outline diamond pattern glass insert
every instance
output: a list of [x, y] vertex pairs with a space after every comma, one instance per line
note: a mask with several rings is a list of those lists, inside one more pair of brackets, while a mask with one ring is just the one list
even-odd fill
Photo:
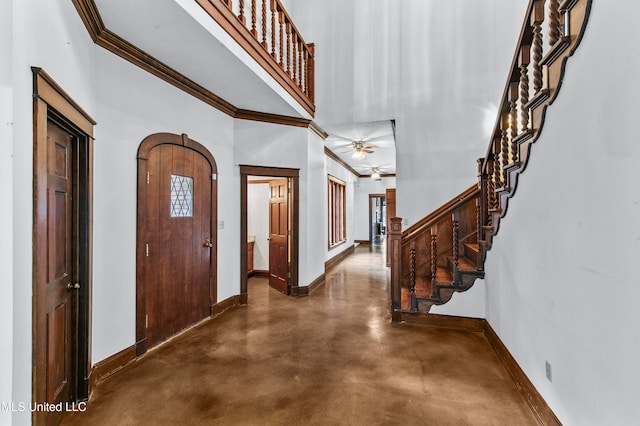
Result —
[[170, 213], [171, 217], [193, 217], [193, 179], [194, 178], [176, 175], [171, 175], [171, 201], [170, 205], [171, 209]]

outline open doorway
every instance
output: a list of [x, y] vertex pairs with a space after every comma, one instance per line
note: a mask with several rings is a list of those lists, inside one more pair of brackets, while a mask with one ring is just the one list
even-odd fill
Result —
[[[270, 286], [285, 294], [295, 296], [299, 295], [298, 278], [298, 234], [299, 198], [298, 194], [299, 180], [299, 169], [292, 169], [241, 165], [241, 287], [240, 291], [241, 303], [248, 303], [248, 277], [253, 274], [266, 276]], [[251, 233], [249, 231], [249, 214], [263, 216], [252, 222]], [[251, 191], [252, 197], [248, 198]]]
[[372, 244], [380, 244], [385, 241], [386, 231], [386, 199], [385, 194], [369, 194], [369, 242]]

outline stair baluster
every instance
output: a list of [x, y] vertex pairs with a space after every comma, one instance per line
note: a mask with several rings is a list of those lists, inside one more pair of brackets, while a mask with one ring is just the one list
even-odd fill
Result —
[[276, 11], [277, 7], [276, 0], [271, 0], [270, 4], [271, 14], [271, 56], [277, 61], [276, 44], [276, 34], [277, 30], [276, 21]]
[[437, 272], [437, 232], [432, 228], [431, 228], [430, 261], [431, 283], [431, 298], [438, 299], [439, 297], [437, 285], [437, 280], [436, 276]]
[[252, 0], [251, 5], [251, 28], [250, 32], [257, 40], [258, 36], [257, 28], [256, 24], [257, 20], [257, 15], [256, 0]]
[[292, 53], [293, 58], [292, 73], [292, 78], [296, 84], [297, 86], [298, 82], [298, 77], [297, 73], [298, 65], [297, 63], [298, 57], [297, 49], [298, 45], [297, 39], [297, 35], [294, 31], [292, 34], [293, 41], [292, 39]]
[[[517, 107], [519, 82], [514, 82], [510, 84], [509, 95], [509, 119], [508, 117], [509, 125], [509, 135], [508, 133], [509, 145], [509, 165], [513, 165], [517, 163], [518, 153], [518, 147], [516, 142], [516, 138], [518, 133], [518, 112]], [[505, 187], [507, 187], [506, 180], [505, 182]]]
[[286, 71], [288, 75], [291, 75], [291, 24], [287, 20], [286, 25]]
[[489, 164], [489, 172], [491, 177], [488, 181], [488, 194], [489, 202], [488, 223], [490, 226], [493, 222], [493, 218], [492, 211], [498, 209], [497, 202], [497, 196], [496, 192], [497, 186], [496, 165], [495, 154], [491, 154], [491, 160]]
[[559, 0], [550, 0], [549, 7], [549, 46], [554, 46], [560, 39], [561, 35], [561, 28], [559, 8]]
[[541, 90], [543, 85], [543, 76], [541, 63], [543, 54], [542, 24], [544, 20], [544, 1], [538, 1], [533, 5], [533, 9], [531, 15], [531, 23], [533, 30], [532, 50], [533, 62], [532, 66], [533, 70], [533, 88], [534, 96], [538, 94]]
[[279, 63], [280, 67], [284, 69], [285, 64], [284, 61], [284, 13], [281, 11], [278, 12], [279, 28], [279, 59], [280, 59]]
[[501, 151], [499, 168], [500, 184], [500, 188], [507, 188], [507, 174], [506, 167], [509, 162], [509, 114], [503, 113], [501, 117], [500, 123], [501, 145], [500, 143]]
[[458, 212], [454, 211], [452, 214], [452, 238], [453, 264], [453, 268], [454, 284], [460, 284], [459, 269], [459, 227]]
[[520, 96], [519, 100], [520, 110], [519, 112], [520, 116], [521, 133], [528, 132], [529, 122], [529, 112], [526, 106], [529, 99], [529, 83], [528, 66], [530, 62], [530, 46], [522, 46], [519, 57], [520, 79], [519, 83], [520, 85]]
[[268, 0], [262, 0], [261, 9], [261, 31], [262, 29], [261, 38], [261, 43], [264, 49], [268, 51], [267, 36], [267, 10], [266, 5]]

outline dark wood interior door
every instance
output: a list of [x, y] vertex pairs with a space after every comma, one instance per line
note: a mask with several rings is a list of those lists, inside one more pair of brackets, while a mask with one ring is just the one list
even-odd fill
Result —
[[152, 148], [149, 154], [144, 199], [142, 228], [144, 269], [142, 280], [146, 297], [146, 348], [152, 347], [190, 326], [211, 315], [212, 297], [212, 252], [216, 249], [212, 231], [212, 168], [206, 158], [198, 152], [184, 146], [169, 144], [161, 144]]
[[288, 283], [288, 245], [289, 223], [288, 194], [288, 179], [270, 180], [269, 230], [269, 285], [274, 288], [286, 294], [289, 294]]
[[[75, 376], [72, 365], [75, 332], [73, 328], [76, 305], [74, 301], [77, 294], [77, 263], [74, 258], [75, 243], [73, 197], [74, 149], [74, 137], [52, 121], [48, 121], [47, 126], [47, 276], [45, 303], [46, 381], [46, 401], [53, 404], [71, 401]], [[46, 424], [57, 424], [62, 414], [48, 413]]]

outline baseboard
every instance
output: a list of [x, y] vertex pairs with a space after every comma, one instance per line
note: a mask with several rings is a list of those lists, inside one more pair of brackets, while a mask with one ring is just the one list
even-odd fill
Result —
[[518, 364], [502, 341], [487, 321], [483, 320], [485, 325], [484, 334], [499, 358], [511, 376], [518, 390], [527, 404], [542, 425], [561, 425], [561, 423], [532, 383]]
[[435, 328], [441, 328], [480, 333], [484, 332], [485, 327], [484, 326], [485, 320], [480, 318], [476, 318], [456, 316], [436, 314], [418, 314], [404, 313], [403, 311], [401, 320], [406, 324], [411, 325], [416, 325]]
[[354, 240], [354, 243], [365, 244], [370, 244], [370, 241], [368, 240]]
[[249, 277], [259, 277], [268, 278], [269, 276], [269, 271], [267, 270], [255, 270], [249, 274]]
[[517, 389], [541, 425], [561, 425], [561, 423], [543, 398], [518, 364], [486, 319], [453, 316], [437, 314], [415, 314], [403, 312], [397, 312], [396, 320], [405, 324], [437, 328], [443, 328], [484, 334], [496, 354], [510, 375]]
[[353, 253], [355, 249], [355, 245], [351, 246], [335, 256], [325, 262], [325, 272], [333, 267], [339, 263], [345, 258]]
[[212, 317], [220, 314], [232, 307], [241, 305], [241, 295], [235, 295], [213, 305], [211, 311]]
[[95, 364], [92, 369], [91, 375], [91, 379], [94, 385], [105, 378], [108, 377], [126, 366], [136, 360], [136, 350], [135, 345], [132, 345], [115, 354], [114, 354], [103, 360]]
[[[136, 354], [136, 346], [132, 345], [113, 355], [95, 364], [92, 368], [89, 375], [89, 381], [90, 393], [101, 380], [119, 371], [139, 358]], [[242, 295], [235, 295], [220, 302], [212, 306], [211, 311], [213, 317], [217, 316], [232, 307], [241, 305]], [[193, 325], [196, 326], [201, 323]]]
[[325, 273], [323, 273], [307, 286], [302, 286], [298, 287], [298, 296], [307, 296], [314, 292], [320, 286], [325, 283]]

